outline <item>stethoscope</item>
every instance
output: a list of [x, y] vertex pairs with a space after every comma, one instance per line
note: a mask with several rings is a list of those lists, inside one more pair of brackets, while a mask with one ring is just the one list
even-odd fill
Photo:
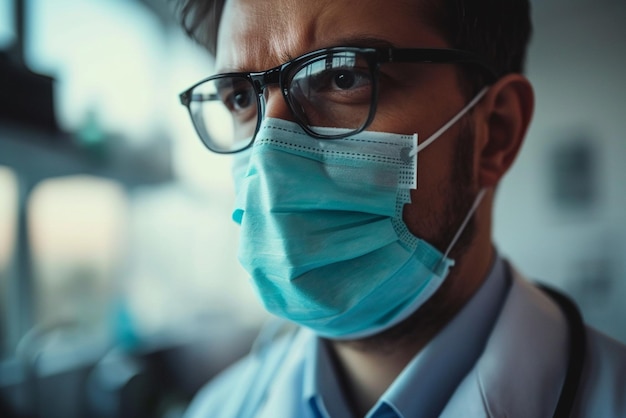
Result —
[[571, 415], [576, 399], [576, 393], [580, 384], [586, 352], [586, 334], [585, 329], [581, 315], [576, 305], [570, 298], [559, 292], [544, 285], [539, 285], [539, 288], [547, 294], [553, 301], [559, 305], [567, 320], [570, 340], [569, 347], [569, 358], [566, 376], [553, 417], [556, 418], [567, 418]]

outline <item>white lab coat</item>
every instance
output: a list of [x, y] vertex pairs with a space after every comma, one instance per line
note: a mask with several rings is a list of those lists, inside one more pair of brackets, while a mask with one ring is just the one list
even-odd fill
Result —
[[[489, 417], [526, 418], [552, 417], [566, 375], [569, 350], [568, 323], [558, 305], [544, 293], [514, 271], [513, 280], [501, 312], [489, 337], [485, 350], [472, 369], [457, 388], [440, 415], [445, 418], [485, 418]], [[303, 333], [290, 341], [289, 345], [267, 350], [263, 358], [246, 359], [213, 386], [199, 392], [185, 418], [216, 417], [239, 417], [237, 404], [253, 402], [256, 393], [270, 392], [266, 403], [279, 404], [270, 415], [275, 418], [277, 414], [290, 418], [294, 400], [286, 391], [271, 391], [272, 384], [286, 379], [293, 382], [280, 387], [299, 387], [298, 373], [288, 372], [298, 369], [289, 362], [299, 363], [304, 346], [310, 343], [310, 332], [308, 338]], [[573, 417], [598, 418], [626, 418], [626, 347], [587, 327], [587, 354], [580, 387], [578, 391]], [[253, 416], [265, 416], [264, 409], [249, 404]], [[266, 375], [272, 378], [257, 379]]]
[[[514, 271], [511, 288], [499, 317], [490, 336], [485, 350], [474, 367], [459, 386], [442, 413], [442, 417], [482, 418], [487, 417], [551, 417], [558, 399], [567, 369], [568, 353], [568, 332], [567, 321], [558, 306], [541, 291]], [[626, 347], [587, 327], [587, 351], [584, 369], [573, 413], [574, 417], [597, 418], [626, 417]]]

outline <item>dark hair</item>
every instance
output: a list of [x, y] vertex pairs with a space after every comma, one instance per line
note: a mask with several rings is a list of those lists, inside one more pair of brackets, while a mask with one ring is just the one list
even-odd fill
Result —
[[[449, 43], [454, 48], [474, 52], [491, 64], [499, 77], [512, 73], [523, 73], [525, 69], [526, 54], [532, 31], [529, 0], [420, 0], [426, 2], [426, 8], [431, 14], [435, 27], [439, 29]], [[485, 84], [484, 73], [472, 70], [461, 73], [470, 89], [466, 93], [474, 96]]]
[[210, 53], [215, 57], [217, 42], [217, 36], [221, 15], [226, 0], [180, 0], [178, 12], [181, 24], [188, 36], [207, 48]]
[[[520, 73], [524, 71], [526, 52], [531, 33], [530, 8], [529, 0], [417, 0], [433, 20], [434, 27], [441, 32], [453, 48], [474, 52], [483, 58], [494, 67], [499, 76], [511, 73]], [[193, 38], [202, 44], [214, 55], [216, 51], [217, 32], [225, 0], [180, 0], [180, 19], [185, 30]], [[477, 71], [464, 71], [463, 75], [469, 87], [468, 94], [474, 94], [485, 84], [484, 75]]]

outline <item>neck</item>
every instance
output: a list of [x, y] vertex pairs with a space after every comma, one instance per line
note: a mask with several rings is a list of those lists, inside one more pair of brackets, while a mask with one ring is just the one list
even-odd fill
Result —
[[437, 293], [407, 320], [382, 333], [365, 339], [353, 341], [334, 341], [330, 343], [346, 398], [357, 416], [364, 416], [372, 407], [407, 365], [437, 334], [459, 311], [472, 296], [484, 281], [493, 262], [494, 252], [489, 239], [481, 239], [479, 235], [464, 254], [456, 258], [457, 263]]

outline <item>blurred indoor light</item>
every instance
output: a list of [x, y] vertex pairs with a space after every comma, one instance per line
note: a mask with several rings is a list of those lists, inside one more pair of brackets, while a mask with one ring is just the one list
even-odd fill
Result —
[[124, 258], [128, 212], [126, 195], [122, 187], [113, 181], [84, 176], [75, 176], [44, 181], [34, 190], [29, 206], [29, 219], [31, 227], [31, 240], [35, 273], [35, 287], [37, 295], [37, 310], [39, 321], [64, 321], [71, 320], [90, 322], [104, 320], [115, 284], [114, 278]]
[[13, 5], [13, 1], [9, 0], [0, 1], [0, 50], [3, 49], [12, 44], [15, 38], [15, 31], [13, 21], [13, 16], [14, 10]]
[[45, 181], [34, 191], [30, 205], [30, 211], [33, 233], [32, 237], [33, 249], [37, 257], [43, 260], [56, 260], [89, 257], [100, 264], [109, 264], [116, 258], [121, 246], [126, 214], [126, 198], [122, 187], [113, 181], [86, 176], [76, 176]]
[[65, 130], [73, 131], [82, 125], [89, 115], [95, 113], [102, 124], [112, 133], [122, 133], [132, 141], [146, 141], [163, 130], [159, 81], [163, 76], [160, 43], [165, 42], [158, 18], [150, 13], [138, 2], [89, 0], [77, 2], [72, 0], [30, 0], [27, 21], [29, 36], [26, 46], [27, 62], [33, 70], [53, 75], [57, 80], [56, 100], [58, 121]]
[[64, 130], [75, 132], [94, 120], [105, 134], [121, 135], [129, 145], [139, 145], [165, 136], [173, 141], [173, 163], [177, 177], [202, 191], [231, 190], [228, 157], [212, 155], [198, 139], [185, 108], [179, 104], [178, 94], [194, 82], [213, 73], [213, 63], [207, 52], [189, 40], [179, 27], [166, 27], [139, 2], [90, 0], [78, 2], [71, 0], [30, 0], [28, 10], [28, 41], [26, 47], [26, 60], [33, 70], [52, 75], [56, 78], [55, 98], [57, 119]]
[[8, 167], [0, 166], [0, 277], [3, 270], [7, 268], [14, 249], [16, 223], [18, 204], [18, 195], [17, 180], [15, 174]]

